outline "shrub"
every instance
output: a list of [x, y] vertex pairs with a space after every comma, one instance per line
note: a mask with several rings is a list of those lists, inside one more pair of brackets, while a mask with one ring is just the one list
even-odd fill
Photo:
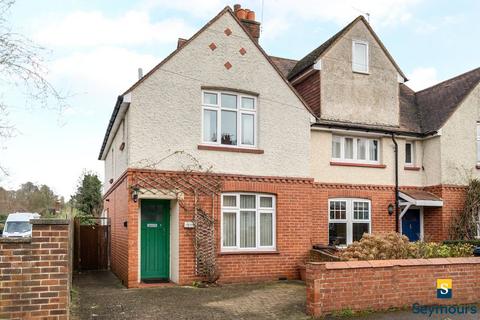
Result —
[[473, 252], [473, 246], [468, 243], [443, 244], [431, 242], [409, 242], [408, 237], [395, 232], [391, 232], [380, 234], [364, 234], [361, 240], [354, 243], [345, 249], [341, 251], [339, 255], [341, 259], [348, 260], [376, 260], [397, 259], [420, 258], [460, 257], [472, 256]]
[[480, 246], [480, 239], [476, 239], [474, 240], [447, 240], [443, 242], [444, 244], [449, 245], [465, 244], [469, 244], [476, 247], [479, 246]]
[[364, 234], [360, 241], [353, 243], [340, 253], [340, 258], [348, 260], [374, 260], [397, 259], [405, 259], [411, 257], [412, 247], [412, 243], [410, 243], [407, 237], [395, 232], [388, 232], [390, 233], [376, 234]]

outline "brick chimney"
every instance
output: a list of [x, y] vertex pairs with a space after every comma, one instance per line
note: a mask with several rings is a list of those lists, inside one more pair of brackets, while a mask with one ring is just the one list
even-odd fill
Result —
[[260, 23], [256, 21], [255, 20], [255, 12], [248, 9], [241, 8], [241, 4], [235, 4], [234, 7], [234, 12], [235, 16], [239, 19], [244, 26], [249, 32], [253, 39], [258, 43], [258, 40], [260, 36]]

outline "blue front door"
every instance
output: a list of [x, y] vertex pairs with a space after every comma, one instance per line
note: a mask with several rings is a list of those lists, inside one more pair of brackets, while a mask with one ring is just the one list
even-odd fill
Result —
[[421, 234], [420, 227], [421, 229], [420, 218], [420, 209], [409, 209], [404, 215], [402, 219], [402, 234], [406, 235], [410, 241], [416, 241], [420, 240]]

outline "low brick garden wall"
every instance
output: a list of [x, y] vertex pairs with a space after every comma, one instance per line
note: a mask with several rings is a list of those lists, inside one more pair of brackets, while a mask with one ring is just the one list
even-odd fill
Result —
[[[414, 259], [340, 262], [316, 262], [308, 263], [306, 267], [307, 302], [307, 313], [314, 316], [321, 316], [345, 310], [359, 311], [364, 310], [384, 310], [390, 308], [412, 307], [415, 303], [422, 305], [445, 305], [468, 304], [480, 302], [480, 257], [464, 258]], [[437, 299], [437, 279], [452, 279], [452, 299]]]
[[71, 269], [69, 238], [70, 223], [66, 220], [37, 219], [32, 221], [33, 229], [31, 238], [0, 238], [0, 319], [69, 319], [69, 313]]

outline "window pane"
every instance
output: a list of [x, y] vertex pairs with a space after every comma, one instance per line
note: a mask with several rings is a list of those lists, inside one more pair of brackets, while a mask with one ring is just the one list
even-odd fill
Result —
[[363, 139], [357, 139], [357, 159], [362, 160], [366, 160], [366, 146], [367, 140]]
[[367, 48], [366, 44], [360, 43], [354, 43], [354, 55], [353, 59], [354, 69], [356, 71], [361, 71], [366, 72], [367, 70]]
[[336, 158], [337, 159], [341, 158], [341, 138], [339, 137], [333, 137], [332, 142], [332, 158]]
[[206, 142], [216, 142], [217, 140], [217, 111], [209, 110], [204, 110], [204, 121], [203, 136], [203, 140]]
[[480, 140], [480, 123], [477, 123], [477, 131], [476, 129], [477, 134], [477, 138], [479, 138]]
[[353, 218], [356, 220], [368, 220], [369, 218], [369, 203], [367, 202], [354, 202], [353, 205]]
[[204, 93], [204, 104], [207, 104], [218, 105], [218, 98], [217, 94], [213, 93]]
[[250, 145], [254, 145], [254, 115], [250, 114], [242, 114], [242, 144]]
[[329, 245], [345, 245], [346, 243], [346, 223], [329, 223]]
[[263, 211], [260, 215], [260, 245], [263, 246], [272, 246], [273, 244], [273, 224], [272, 213], [263, 213]]
[[405, 163], [409, 164], [412, 163], [412, 144], [410, 143], [406, 143], [405, 148]]
[[330, 219], [336, 219], [345, 220], [346, 218], [346, 202], [344, 201], [331, 201], [330, 204]]
[[256, 247], [255, 230], [255, 211], [240, 211], [240, 248], [252, 248]]
[[232, 108], [236, 109], [237, 107], [237, 95], [223, 94], [221, 96], [221, 106], [225, 108]]
[[369, 223], [353, 223], [353, 235], [352, 240], [355, 241], [359, 241], [362, 237], [364, 233], [369, 233]]
[[254, 109], [254, 100], [255, 99], [251, 98], [242, 97], [242, 108], [249, 109]]
[[345, 138], [345, 159], [353, 159], [353, 139], [351, 138]]
[[223, 215], [223, 246], [236, 246], [236, 213], [234, 212], [224, 212]]
[[237, 145], [237, 113], [234, 111], [226, 111], [222, 110], [221, 119], [221, 144], [232, 145]]
[[480, 140], [477, 140], [477, 161], [480, 162]]
[[254, 209], [256, 208], [255, 199], [256, 201], [256, 196], [254, 195], [241, 195], [240, 198], [240, 208], [243, 209]]
[[273, 198], [271, 197], [260, 197], [260, 207], [265, 208], [272, 208], [273, 206]]
[[378, 141], [376, 140], [370, 140], [369, 155], [369, 160], [372, 161], [378, 161]]
[[226, 207], [236, 207], [236, 196], [234, 195], [224, 195], [223, 198], [223, 206]]

